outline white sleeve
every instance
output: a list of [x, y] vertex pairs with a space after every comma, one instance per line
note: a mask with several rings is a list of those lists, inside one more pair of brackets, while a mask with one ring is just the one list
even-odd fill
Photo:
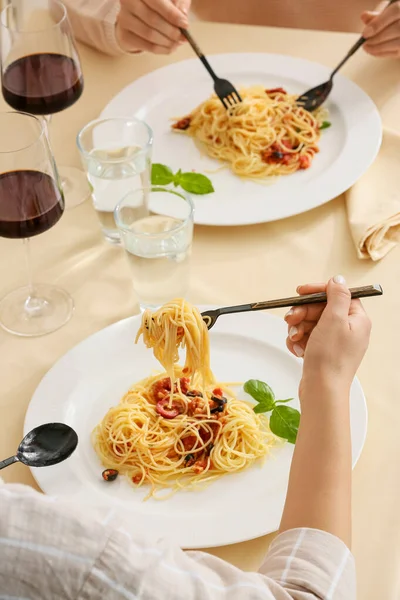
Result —
[[118, 44], [115, 34], [115, 25], [120, 7], [119, 0], [63, 0], [68, 12], [68, 16], [76, 39], [104, 53], [111, 55], [121, 55], [125, 53]]
[[24, 486], [0, 485], [0, 591], [7, 597], [28, 598], [32, 600], [85, 600], [89, 598], [100, 598], [104, 600], [268, 600], [355, 600], [355, 576], [354, 561], [350, 552], [340, 540], [325, 532], [306, 529], [291, 530], [279, 535], [273, 543], [259, 572], [247, 573], [220, 559], [202, 552], [184, 552], [164, 539], [152, 541], [144, 529], [149, 521], [131, 522], [128, 533], [115, 508], [105, 517], [93, 508], [89, 511], [72, 502], [52, 499]]

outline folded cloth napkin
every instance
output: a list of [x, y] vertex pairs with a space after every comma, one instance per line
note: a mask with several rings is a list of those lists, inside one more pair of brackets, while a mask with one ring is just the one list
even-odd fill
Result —
[[400, 240], [400, 135], [393, 131], [385, 129], [383, 136], [382, 146], [376, 159], [369, 169], [351, 189], [347, 191], [345, 195], [350, 228], [356, 246], [358, 257], [364, 259], [381, 260]]

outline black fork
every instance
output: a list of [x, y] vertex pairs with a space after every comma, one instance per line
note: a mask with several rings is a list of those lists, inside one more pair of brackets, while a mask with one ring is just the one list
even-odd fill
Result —
[[[212, 328], [220, 315], [228, 314], [288, 307], [301, 306], [308, 304], [323, 303], [327, 303], [327, 296], [325, 292], [320, 292], [298, 296], [249, 304], [226, 307], [211, 310], [200, 313], [206, 325], [208, 330]], [[378, 284], [350, 288], [351, 296], [353, 299], [370, 297], [383, 295], [382, 287]]]
[[181, 32], [187, 40], [214, 81], [214, 90], [226, 109], [228, 109], [242, 102], [239, 92], [235, 88], [228, 80], [219, 78], [214, 71], [190, 33], [185, 29], [181, 28]]

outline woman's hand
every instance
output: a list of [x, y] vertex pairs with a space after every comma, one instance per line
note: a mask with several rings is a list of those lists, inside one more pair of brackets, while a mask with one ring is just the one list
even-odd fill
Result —
[[293, 308], [284, 316], [288, 326], [287, 348], [295, 355], [304, 358], [303, 374], [300, 389], [300, 399], [304, 392], [335, 391], [340, 394], [349, 392], [351, 384], [368, 346], [371, 327], [371, 323], [359, 300], [351, 300], [350, 293], [342, 277], [338, 275], [326, 284], [309, 284], [298, 287], [297, 291], [300, 295], [324, 291], [326, 290], [328, 298], [327, 304], [314, 304]]
[[387, 1], [379, 4], [375, 11], [369, 11], [365, 12], [360, 16], [366, 26], [363, 32], [363, 36], [368, 39], [363, 46], [365, 51], [374, 56], [381, 57], [400, 57], [400, 1], [395, 2], [389, 6]]
[[116, 34], [117, 40], [122, 49], [128, 52], [146, 51], [158, 54], [168, 54], [177, 48], [184, 39], [178, 28], [188, 28], [188, 20], [187, 16], [190, 6], [191, 0], [120, 0], [120, 11], [116, 25]]

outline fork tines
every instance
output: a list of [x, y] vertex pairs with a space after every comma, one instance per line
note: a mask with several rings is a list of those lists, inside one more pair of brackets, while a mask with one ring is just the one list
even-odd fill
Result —
[[228, 109], [243, 101], [242, 100], [238, 92], [235, 91], [228, 96], [226, 96], [222, 98], [220, 98], [226, 109]]
[[227, 80], [218, 78], [215, 82], [214, 88], [217, 95], [227, 110], [243, 101], [239, 93], [233, 85]]
[[198, 57], [214, 81], [214, 91], [227, 110], [236, 105], [242, 102], [240, 95], [234, 87], [228, 80], [219, 78], [216, 74], [205, 56], [198, 45], [193, 38], [189, 31], [183, 28], [180, 28], [182, 34], [187, 40]]

